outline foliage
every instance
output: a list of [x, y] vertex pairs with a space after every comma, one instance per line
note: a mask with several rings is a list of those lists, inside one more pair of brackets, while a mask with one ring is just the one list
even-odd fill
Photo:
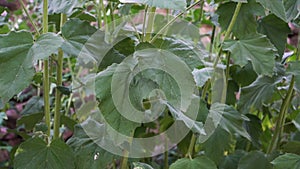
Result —
[[[291, 38], [291, 29], [297, 28], [299, 33], [300, 0], [205, 0], [201, 1], [187, 0], [112, 0], [105, 1], [61, 0], [44, 1], [0, 1], [0, 148], [0, 152], [10, 152], [10, 161], [0, 159], [0, 167], [12, 167], [16, 169], [38, 168], [72, 169], [99, 168], [143, 169], [162, 168], [179, 169], [183, 168], [194, 169], [267, 169], [300, 168], [300, 45], [287, 44], [287, 38]], [[132, 158], [127, 150], [122, 150], [122, 154], [115, 154], [101, 145], [105, 143], [118, 150], [124, 147], [148, 154], [142, 143], [138, 144], [127, 137], [144, 138], [163, 135], [172, 126], [180, 125], [175, 134], [188, 129], [178, 144], [167, 150], [152, 157]], [[8, 141], [12, 135], [20, 139], [20, 143], [13, 144]], [[147, 148], [159, 149], [158, 142], [151, 142]], [[129, 119], [125, 114], [129, 112], [135, 114]], [[17, 9], [10, 7], [15, 2]], [[83, 64], [86, 69], [81, 69]]]

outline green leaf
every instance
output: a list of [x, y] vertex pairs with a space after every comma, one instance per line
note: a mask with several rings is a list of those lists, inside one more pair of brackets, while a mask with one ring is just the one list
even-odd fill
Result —
[[208, 80], [211, 79], [212, 76], [214, 72], [214, 69], [212, 68], [207, 67], [207, 68], [198, 69], [194, 69], [193, 72], [192, 72], [197, 86], [199, 87], [203, 87]]
[[187, 3], [186, 5], [186, 0], [163, 0], [165, 1], [157, 0], [120, 0], [120, 2], [125, 3], [136, 3], [148, 5], [154, 7], [170, 9], [179, 10], [185, 10]]
[[[127, 37], [115, 43], [112, 47], [110, 46], [107, 47], [111, 49], [105, 54], [99, 66], [98, 67], [99, 70], [102, 70], [114, 63], [120, 63], [128, 56], [133, 54], [134, 52], [135, 45], [135, 41], [132, 39], [128, 37]], [[107, 43], [106, 45], [108, 45]], [[104, 42], [104, 39], [103, 40]]]
[[[189, 118], [192, 117], [195, 110], [188, 109], [186, 113], [184, 113], [180, 110], [177, 109], [170, 104], [168, 103], [165, 104], [168, 106], [168, 107], [173, 116], [176, 120], [183, 121], [185, 125], [193, 131], [193, 133], [197, 134], [201, 134], [205, 135], [206, 134], [204, 128], [203, 123], [196, 120], [197, 117], [193, 118]], [[192, 102], [191, 105], [193, 105], [197, 104], [200, 102], [200, 98], [199, 97], [195, 97]], [[194, 106], [190, 106], [192, 107]]]
[[271, 162], [275, 167], [275, 169], [299, 169], [300, 167], [300, 156], [295, 154], [287, 153], [278, 157], [274, 160]]
[[153, 169], [150, 165], [143, 163], [137, 162], [133, 162], [134, 169], [137, 169], [135, 168], [140, 169]]
[[210, 112], [211, 117], [214, 119], [222, 118], [219, 120], [221, 121], [215, 120], [219, 123], [216, 124], [218, 125], [225, 130], [230, 133], [236, 133], [250, 140], [250, 137], [246, 130], [243, 127], [243, 122], [249, 120], [247, 117], [240, 113], [231, 106], [223, 104], [218, 103], [214, 103], [211, 107]]
[[299, 93], [300, 91], [300, 68], [299, 70], [300, 65], [300, 61], [294, 61], [292, 62], [288, 62], [287, 74], [290, 74], [295, 76], [295, 87], [294, 85], [295, 91], [296, 89]]
[[240, 99], [238, 105], [238, 109], [244, 114], [250, 113], [249, 112], [250, 108], [255, 107], [253, 108], [257, 109], [261, 108], [264, 103], [266, 103], [271, 100], [272, 97], [275, 90], [276, 85], [280, 82], [280, 80], [274, 77], [263, 76], [259, 76], [251, 85], [242, 88]]
[[[80, 125], [76, 125], [75, 128], [73, 136], [69, 139], [67, 143], [73, 150], [75, 154], [75, 161], [76, 169], [86, 169], [84, 168], [93, 169], [106, 168], [106, 166], [110, 163], [111, 163], [115, 156], [109, 152], [104, 150], [100, 146], [96, 144], [95, 140], [96, 139], [91, 137], [85, 132], [84, 128], [88, 128], [87, 127], [87, 125], [91, 125], [92, 126], [94, 130], [100, 130], [102, 129], [98, 127], [100, 126], [95, 126], [95, 122], [90, 119]], [[98, 137], [100, 137], [99, 134]]]
[[247, 154], [245, 151], [240, 150], [236, 150], [234, 153], [229, 155], [225, 157], [223, 161], [222, 161], [220, 165], [220, 169], [237, 169], [238, 165], [239, 162], [241, 158]]
[[217, 164], [220, 162], [224, 155], [224, 152], [227, 151], [231, 150], [234, 144], [233, 140], [232, 135], [225, 130], [223, 129], [219, 126], [220, 127], [217, 127], [213, 134], [204, 142], [203, 146], [205, 153], [205, 155], [209, 157], [211, 159]]
[[34, 56], [34, 60], [42, 59], [46, 59], [47, 58], [52, 54], [56, 54], [63, 43], [63, 39], [58, 35], [53, 33], [48, 33], [41, 35], [36, 41], [32, 47], [30, 52], [31, 53], [29, 54]]
[[52, 141], [50, 145], [48, 145], [40, 138], [33, 138], [26, 141], [20, 145], [17, 151], [17, 154], [14, 160], [14, 168], [19, 169], [26, 169], [30, 168], [39, 169], [73, 169], [75, 168], [74, 161], [74, 155], [71, 149], [65, 143], [58, 139], [53, 141]]
[[34, 96], [26, 103], [26, 104], [24, 109], [22, 110], [21, 114], [23, 115], [27, 115], [32, 114], [39, 113], [43, 112], [44, 101], [42, 97]]
[[213, 161], [212, 161], [208, 158], [204, 156], [200, 156], [193, 159], [183, 158], [178, 160], [170, 166], [170, 169], [217, 169], [217, 167]]
[[279, 55], [282, 56], [286, 47], [286, 40], [289, 33], [291, 32], [289, 27], [288, 24], [277, 17], [275, 15], [271, 14], [259, 20], [258, 31], [258, 32], [266, 35], [278, 50]]
[[97, 20], [91, 13], [87, 12], [82, 8], [77, 8], [72, 14], [70, 17], [71, 18], [80, 18], [78, 19], [86, 21], [91, 22], [96, 22]]
[[78, 0], [51, 0], [50, 2], [49, 0], [48, 9], [48, 13], [51, 15], [56, 13], [57, 14], [63, 13], [68, 15], [71, 14], [73, 9], [79, 5], [79, 4]]
[[286, 12], [287, 21], [289, 22], [299, 17], [300, 11], [299, 4], [300, 6], [300, 0], [283, 0], [284, 4], [284, 5]]
[[192, 71], [195, 68], [199, 68], [204, 66], [204, 64], [201, 59], [202, 58], [204, 58], [205, 54], [200, 50], [199, 49], [194, 47], [189, 43], [185, 42], [181, 40], [170, 38], [166, 38], [162, 39], [158, 39], [151, 45], [154, 45], [156, 48], [165, 50], [170, 52], [174, 54], [186, 63]]
[[240, 65], [234, 65], [230, 67], [230, 75], [234, 81], [235, 81], [242, 87], [250, 85], [250, 84], [256, 80], [257, 76], [256, 72], [253, 70], [253, 66], [252, 66], [251, 62], [249, 62], [243, 67], [238, 66]]
[[283, 152], [288, 153], [292, 153], [300, 155], [300, 141], [289, 141], [288, 143], [284, 144], [282, 148], [283, 150]]
[[[235, 24], [232, 31], [234, 35], [240, 38], [243, 37], [248, 34], [252, 34], [256, 33], [257, 24], [254, 16], [263, 16], [264, 14], [264, 8], [253, 0], [251, 0], [247, 3], [242, 5]], [[230, 23], [236, 7], [236, 3], [232, 2], [228, 2], [220, 5], [217, 11], [218, 16], [219, 14], [219, 18], [218, 20], [223, 31], [226, 31]]]
[[77, 123], [78, 122], [69, 117], [64, 115], [62, 115], [61, 118], [61, 124], [63, 124], [69, 129], [72, 131], [74, 131], [74, 127]]
[[224, 43], [223, 50], [228, 51], [230, 51], [232, 55], [231, 55], [234, 60], [235, 63], [241, 65], [239, 66], [243, 66], [247, 64], [249, 60], [252, 62], [255, 72], [259, 74], [270, 75], [272, 75], [275, 64], [276, 49], [265, 36], [256, 34], [256, 35], [247, 36], [242, 39], [236, 40], [226, 40]]
[[259, 151], [252, 151], [240, 159], [238, 166], [238, 169], [272, 169], [272, 166], [266, 157], [267, 156], [263, 153]]
[[226, 99], [226, 104], [229, 105], [233, 105], [233, 107], [236, 103], [238, 93], [240, 88], [238, 84], [234, 81], [232, 80], [228, 80], [227, 90]]
[[16, 94], [22, 91], [25, 87], [29, 86], [34, 75], [33, 60], [33, 56], [28, 54], [33, 43], [33, 39], [31, 34], [28, 32], [21, 31], [23, 32], [12, 32], [6, 35], [0, 35], [0, 68], [1, 66], [0, 73], [0, 96], [5, 104], [6, 102]]
[[286, 18], [284, 6], [282, 0], [255, 0], [258, 2], [273, 13], [278, 17], [282, 19], [283, 21], [287, 21], [287, 18]]
[[261, 136], [263, 131], [261, 123], [261, 121], [257, 116], [250, 114], [245, 115], [251, 120], [245, 122], [245, 125], [244, 125], [251, 138], [252, 143], [255, 147], [259, 149], [261, 147], [260, 136]]
[[75, 56], [78, 56], [83, 46], [92, 35], [97, 31], [96, 28], [92, 27], [89, 23], [85, 21], [81, 21], [80, 19], [75, 18], [67, 21], [62, 28], [62, 34], [66, 41], [63, 43], [62, 48], [65, 53]]
[[[116, 70], [117, 65], [115, 64], [114, 64], [98, 74], [95, 81], [95, 86], [97, 86], [96, 91], [96, 95], [97, 97], [100, 101], [99, 108], [101, 112], [108, 124], [120, 133], [124, 134], [128, 136], [133, 132], [135, 128], [139, 126], [140, 124], [134, 122], [129, 120], [121, 115], [118, 111], [114, 104], [112, 97], [111, 91], [111, 87], [112, 77]], [[123, 85], [125, 84], [121, 83], [119, 83]]]
[[30, 114], [22, 116], [21, 118], [17, 120], [17, 125], [19, 126], [23, 124], [24, 124], [25, 128], [25, 129], [29, 131], [33, 129], [37, 123], [38, 123], [43, 119], [44, 115], [44, 113], [32, 113], [34, 114]]
[[17, 120], [17, 125], [19, 126], [23, 124], [24, 124], [26, 130], [32, 130], [35, 126], [35, 125], [41, 121], [44, 116], [43, 110], [44, 102], [43, 98], [38, 96], [33, 96], [27, 103], [21, 113], [21, 118]]
[[70, 87], [60, 86], [56, 86], [56, 89], [60, 91], [62, 94], [66, 95], [70, 95], [72, 93], [72, 89]]

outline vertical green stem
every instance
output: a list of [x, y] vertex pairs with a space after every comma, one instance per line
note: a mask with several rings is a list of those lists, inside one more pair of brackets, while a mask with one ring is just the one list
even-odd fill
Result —
[[192, 158], [193, 156], [195, 143], [196, 143], [197, 138], [195, 134], [193, 134], [191, 139], [187, 154], [186, 153], [186, 157]]
[[109, 5], [110, 9], [110, 14], [111, 20], [110, 24], [111, 23], [113, 27], [113, 31], [115, 28], [115, 24], [114, 19], [115, 21], [114, 16], [114, 11], [115, 9], [113, 7], [113, 2], [109, 2], [110, 4], [109, 3], [110, 7]]
[[[119, 169], [127, 169], [128, 168], [127, 163], [128, 165], [128, 160], [129, 152], [126, 150], [124, 150], [122, 159], [121, 168]], [[134, 138], [134, 131], [130, 134], [131, 136], [129, 140], [129, 143], [131, 147], [133, 136]]]
[[295, 84], [295, 79], [294, 75], [293, 75], [291, 80], [289, 88], [285, 98], [284, 99], [281, 106], [278, 119], [277, 120], [275, 128], [275, 131], [270, 144], [268, 148], [267, 153], [272, 153], [275, 149], [276, 151], [279, 141], [280, 141], [281, 133], [283, 130], [284, 125], [286, 116], [286, 114], [290, 105], [291, 99], [292, 101], [294, 82]]
[[47, 33], [48, 31], [48, 0], [44, 0], [43, 3], [43, 33]]
[[40, 33], [36, 25], [33, 21], [33, 20], [26, 7], [23, 1], [24, 0], [19, 0], [20, 3], [25, 13], [33, 27], [35, 31], [39, 36], [40, 34]]
[[98, 0], [94, 0], [94, 4], [96, 9], [97, 19], [97, 23], [99, 30], [102, 26], [102, 22], [101, 9], [99, 5], [99, 1]]
[[231, 56], [230, 58], [230, 53], [227, 53], [226, 55], [227, 59], [226, 64], [226, 69], [224, 83], [222, 91], [221, 102], [221, 103], [225, 103], [226, 102], [227, 92], [228, 84], [230, 69], [230, 60]]
[[155, 7], [151, 7], [151, 8], [148, 15], [147, 22], [147, 26], [145, 36], [145, 38], [144, 38], [146, 42], [149, 42], [151, 39], [152, 32], [154, 19], [155, 17], [155, 13], [156, 9]]
[[107, 30], [107, 18], [105, 6], [103, 0], [100, 0], [100, 3], [103, 17], [104, 25], [105, 29], [105, 33]]
[[298, 33], [298, 39], [297, 50], [296, 57], [297, 55], [297, 60], [300, 60], [300, 33]]
[[211, 62], [212, 58], [212, 53], [214, 45], [215, 38], [216, 26], [213, 26], [213, 28], [210, 42], [209, 51], [209, 59]]
[[199, 19], [200, 24], [202, 24], [203, 10], [204, 5], [205, 1], [202, 1], [200, 5], [200, 11], [201, 9]]
[[[62, 93], [57, 89], [56, 88], [55, 95], [55, 104], [54, 121], [54, 136], [53, 134], [54, 139], [60, 138], [59, 137], [60, 131], [59, 133], [60, 124], [61, 112], [60, 114], [61, 105], [61, 101]], [[57, 62], [56, 75], [57, 76], [56, 81], [56, 86], [62, 86], [62, 82], [63, 64], [63, 53], [62, 49], [59, 49], [58, 52]], [[61, 29], [62, 27], [66, 21], [66, 16], [65, 14], [61, 14], [61, 20], [60, 25]]]
[[[168, 158], [169, 153], [168, 150], [165, 151], [164, 154], [164, 169], [169, 169], [169, 156]], [[166, 150], [168, 148], [168, 140], [165, 140], [165, 144]]]
[[142, 42], [145, 42], [145, 35], [146, 29], [145, 31], [146, 27], [145, 29], [146, 25], [147, 15], [149, 7], [147, 5], [145, 8], [143, 20], [142, 35]]
[[[236, 7], [234, 14], [228, 27], [224, 37], [224, 41], [228, 39], [232, 31], [234, 25], [237, 19], [242, 3], [240, 2], [239, 2]], [[217, 65], [219, 61], [222, 51], [222, 46], [221, 46], [218, 53], [217, 57], [214, 63], [213, 67], [216, 68]]]
[[129, 153], [126, 149], [123, 154], [123, 156], [121, 165], [121, 169], [127, 169], [128, 157]]
[[[234, 26], [238, 16], [239, 12], [241, 8], [242, 4], [240, 1], [237, 5], [232, 18], [230, 23], [225, 34], [223, 42], [228, 39], [232, 31], [233, 27]], [[229, 73], [230, 59], [230, 55], [227, 55], [226, 75], [226, 79], [225, 77], [224, 82], [221, 99], [221, 103], [225, 103], [226, 99], [227, 87]], [[218, 54], [214, 62], [213, 67], [215, 70], [217, 66], [217, 65], [222, 54], [222, 44], [221, 47], [220, 46]], [[214, 81], [213, 79], [212, 81]]]
[[48, 128], [47, 133], [47, 134], [50, 138], [50, 134], [51, 126], [50, 121], [51, 117], [50, 112], [50, 98], [49, 94], [50, 90], [49, 73], [49, 63], [47, 59], [43, 61], [43, 82], [44, 86], [43, 87], [44, 91], [43, 92], [44, 99], [44, 103], [45, 121]]
[[[48, 59], [45, 59], [43, 63], [43, 84], [44, 89], [43, 93], [44, 97], [44, 105], [45, 121], [48, 128], [47, 133], [48, 136], [50, 137], [51, 126], [50, 121], [51, 117], [50, 112], [50, 98], [49, 94], [50, 90], [49, 71], [49, 63]], [[48, 0], [44, 0], [43, 3], [43, 33], [47, 33], [48, 31]]]

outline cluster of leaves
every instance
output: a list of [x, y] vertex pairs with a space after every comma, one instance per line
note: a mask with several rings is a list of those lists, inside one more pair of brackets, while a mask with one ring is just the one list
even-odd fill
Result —
[[[151, 158], [137, 159], [129, 159], [131, 168], [210, 169], [241, 169], [262, 168], [267, 169], [300, 168], [300, 116], [299, 112], [300, 72], [300, 48], [285, 44], [290, 31], [289, 24], [299, 25], [299, 0], [278, 0], [274, 1], [262, 0], [209, 0], [197, 2], [182, 0], [110, 0], [106, 6], [95, 1], [59, 0], [52, 0], [48, 7], [50, 32], [39, 35], [41, 33], [28, 31], [29, 27], [17, 27], [18, 31], [9, 31], [9, 16], [0, 16], [0, 33], [8, 33], [0, 35], [0, 109], [4, 111], [9, 110], [9, 100], [31, 85], [38, 89], [43, 85], [43, 75], [36, 64], [42, 60], [50, 60], [52, 70], [58, 67], [57, 63], [59, 51], [63, 51], [65, 68], [73, 72], [72, 60], [77, 57], [85, 43], [97, 31], [96, 24], [102, 28], [102, 20], [106, 25], [127, 14], [138, 13], [145, 9], [163, 8], [176, 14], [181, 11], [187, 14], [181, 18], [200, 27], [209, 25], [213, 31], [209, 36], [212, 44], [202, 44], [197, 35], [197, 46], [212, 47], [208, 52], [196, 51], [192, 47], [174, 36], [151, 39], [156, 35], [148, 37], [139, 31], [133, 36], [119, 42], [108, 51], [98, 68], [95, 84], [100, 87], [96, 89], [96, 96], [99, 101], [99, 108], [108, 123], [122, 134], [144, 137], [162, 133], [178, 119], [190, 127], [190, 120], [173, 106], [181, 102], [180, 88], [174, 79], [164, 72], [151, 69], [135, 76], [129, 84], [131, 92], [130, 99], [137, 109], [145, 110], [148, 106], [144, 101], [153, 89], [163, 90], [168, 101], [166, 112], [156, 123], [141, 124], [125, 119], [114, 105], [111, 91], [113, 74], [122, 66], [122, 76], [127, 77], [134, 76], [133, 70], [139, 69], [138, 65], [154, 63], [158, 66], [168, 65], [174, 55], [151, 49], [156, 48], [170, 51], [178, 56], [187, 65], [186, 69], [190, 76], [185, 77], [186, 82], [197, 85], [200, 95], [188, 90], [186, 94], [195, 94], [195, 100], [201, 104], [196, 121], [189, 134], [174, 148], [163, 155]], [[26, 104], [17, 122], [18, 128], [10, 131], [19, 135], [24, 139], [23, 143], [11, 150], [12, 166], [17, 169], [34, 168], [80, 169], [87, 168], [114, 168], [120, 166], [127, 168], [127, 157], [119, 157], [99, 147], [85, 132], [83, 128], [87, 125], [94, 125], [95, 130], [102, 126], [96, 122], [78, 112], [78, 116], [69, 113], [72, 96], [65, 83], [65, 86], [57, 86], [53, 88], [66, 96], [61, 99], [66, 104], [61, 108], [60, 129], [73, 131], [73, 136], [66, 141], [62, 139], [54, 139], [46, 133], [53, 128], [45, 123], [44, 99], [38, 95], [31, 98]], [[226, 103], [214, 103], [211, 99], [214, 91], [210, 81], [214, 78], [213, 67], [205, 67], [205, 65], [213, 65], [213, 60], [220, 57], [222, 62], [215, 65], [226, 73]], [[208, 139], [202, 142], [203, 124], [208, 116], [214, 119], [221, 118], [216, 129]], [[57, 81], [57, 74], [50, 70], [50, 80], [54, 85]], [[60, 27], [60, 14], [68, 15], [67, 21]], [[104, 43], [107, 30], [102, 32], [98, 40]], [[174, 32], [187, 31], [194, 29], [187, 27], [180, 30], [168, 29]], [[0, 113], [0, 127], [6, 118], [4, 113]], [[125, 140], [111, 140], [117, 147]], [[231, 38], [220, 38], [224, 32], [230, 33]], [[286, 49], [293, 51], [292, 55], [285, 56]], [[213, 12], [204, 10], [204, 6], [209, 6]], [[0, 14], [9, 9], [0, 7]], [[38, 24], [42, 17], [33, 17]], [[186, 75], [186, 72], [177, 72], [178, 76]], [[65, 82], [70, 81], [70, 77], [64, 76]], [[158, 160], [164, 156], [164, 164]], [[198, 6], [194, 9], [189, 9], [188, 6]], [[119, 84], [127, 84], [127, 81], [120, 81]], [[196, 39], [187, 39], [192, 42]], [[140, 57], [128, 57], [131, 55]], [[54, 99], [58, 98], [52, 94]], [[199, 54], [203, 59], [199, 59]]]

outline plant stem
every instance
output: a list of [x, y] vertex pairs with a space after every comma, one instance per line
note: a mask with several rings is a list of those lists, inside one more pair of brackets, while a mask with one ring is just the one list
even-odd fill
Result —
[[[54, 139], [60, 138], [59, 137], [60, 131], [59, 133], [60, 124], [61, 112], [60, 114], [61, 104], [61, 98], [62, 94], [57, 88], [55, 91], [55, 104], [54, 121], [54, 136], [53, 134]], [[62, 86], [63, 60], [63, 53], [62, 49], [59, 49], [58, 52], [57, 64], [56, 73], [57, 78], [56, 79], [56, 86]], [[60, 27], [61, 29], [62, 27], [66, 21], [66, 16], [65, 14], [61, 14], [61, 18]]]
[[98, 1], [98, 0], [94, 0], [94, 4], [96, 8], [97, 19], [97, 23], [99, 30], [102, 26], [102, 22], [101, 11]]
[[[164, 169], [169, 169], [169, 163], [168, 160], [169, 162], [168, 153], [169, 155], [168, 150], [164, 152]], [[168, 148], [168, 142], [166, 139], [165, 143], [165, 147]]]
[[193, 134], [191, 139], [187, 154], [186, 153], [186, 157], [192, 158], [193, 157], [194, 149], [195, 144], [197, 139], [195, 134]]
[[50, 112], [50, 99], [49, 93], [50, 89], [49, 76], [49, 63], [47, 59], [45, 61], [44, 59], [43, 66], [44, 71], [43, 74], [43, 82], [44, 86], [43, 87], [44, 91], [43, 92], [44, 100], [44, 104], [45, 120], [46, 124], [48, 128], [47, 130], [47, 134], [50, 138], [50, 134], [51, 126], [50, 121], [51, 117]]
[[103, 0], [100, 0], [101, 9], [102, 11], [103, 18], [105, 30], [105, 32], [109, 31], [107, 29], [107, 20], [106, 11]]
[[[230, 23], [225, 34], [223, 42], [228, 39], [232, 31], [233, 27], [234, 26], [238, 16], [239, 12], [241, 8], [242, 4], [240, 1], [237, 5]], [[222, 94], [220, 102], [223, 103], [227, 102], [226, 101], [227, 87], [229, 75], [230, 57], [230, 55], [227, 55], [226, 73], [226, 78], [224, 79], [224, 83], [222, 91]], [[222, 54], [222, 43], [219, 49], [218, 54], [215, 60], [213, 65], [213, 69], [216, 69], [217, 65]], [[213, 78], [212, 83], [214, 80]]]
[[26, 7], [23, 1], [24, 0], [19, 0], [20, 3], [25, 13], [33, 27], [35, 31], [38, 35], [39, 37], [40, 35], [40, 33], [36, 25], [33, 21], [33, 20]]
[[209, 51], [209, 61], [213, 60], [212, 59], [212, 54], [215, 38], [216, 26], [213, 26], [213, 28], [210, 42]]
[[129, 152], [126, 150], [124, 150], [122, 161], [121, 165], [121, 169], [127, 169], [128, 158]]
[[[129, 167], [127, 166], [129, 153], [127, 150], [124, 150], [123, 155], [121, 166], [121, 168], [119, 169], [126, 169]], [[129, 145], [131, 146], [134, 135], [134, 131], [132, 131], [130, 135], [129, 141]]]
[[43, 3], [43, 33], [47, 33], [48, 31], [48, 0], [44, 0]]
[[142, 34], [142, 42], [145, 42], [145, 35], [146, 29], [145, 31], [147, 17], [148, 9], [150, 7], [146, 6], [144, 13], [143, 21]]
[[221, 103], [225, 103], [226, 101], [227, 92], [228, 84], [230, 69], [230, 57], [231, 59], [230, 54], [231, 53], [227, 53], [226, 56], [227, 56], [226, 69], [224, 83], [222, 91], [221, 102]]
[[156, 9], [155, 7], [151, 7], [150, 11], [149, 12], [147, 22], [147, 26], [145, 34], [145, 38], [144, 38], [146, 42], [149, 42], [151, 39], [152, 32], [154, 19], [155, 17], [155, 13]]
[[160, 29], [152, 39], [150, 42], [151, 43], [155, 41], [158, 37], [159, 36], [164, 33], [165, 29], [166, 31], [168, 27], [172, 24], [181, 16], [186, 12], [188, 11], [200, 3], [202, 1], [198, 1], [194, 3], [188, 7], [185, 11], [180, 13], [177, 15], [171, 20], [161, 29]]
[[202, 1], [200, 4], [200, 11], [201, 9], [199, 19], [200, 24], [202, 24], [203, 10], [204, 5], [205, 1]]
[[278, 119], [277, 120], [275, 128], [275, 131], [270, 144], [267, 151], [268, 154], [274, 152], [272, 151], [276, 150], [279, 142], [280, 141], [281, 133], [283, 130], [284, 125], [286, 116], [286, 114], [288, 111], [289, 106], [292, 99], [294, 89], [293, 91], [293, 89], [295, 81], [295, 78], [293, 74], [292, 77], [288, 91], [285, 98], [284, 99], [281, 106]]
[[300, 34], [298, 34], [298, 39], [297, 50], [296, 57], [297, 55], [297, 60], [300, 60]]
[[[242, 3], [240, 2], [239, 2], [236, 7], [234, 14], [229, 25], [225, 34], [223, 42], [229, 38], [230, 34], [232, 31], [234, 25], [237, 19], [239, 12], [241, 8]], [[221, 56], [222, 50], [222, 46], [221, 46], [218, 53], [217, 58], [215, 60], [213, 67], [215, 69], [218, 63]]]
[[[47, 130], [47, 134], [50, 139], [51, 124], [50, 123], [51, 116], [50, 113], [50, 98], [49, 94], [50, 90], [49, 71], [49, 63], [48, 59], [45, 59], [43, 63], [43, 84], [44, 92], [43, 90], [44, 101], [44, 105], [45, 121], [48, 128]], [[44, 0], [43, 3], [43, 33], [47, 33], [48, 31], [48, 0]]]

